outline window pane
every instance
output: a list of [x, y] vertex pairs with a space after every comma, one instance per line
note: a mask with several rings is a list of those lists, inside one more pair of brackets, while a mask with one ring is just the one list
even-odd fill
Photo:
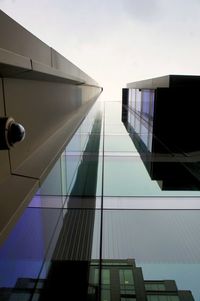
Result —
[[150, 301], [179, 301], [179, 297], [178, 296], [164, 295], [149, 295], [148, 297], [147, 295], [147, 300]]
[[151, 291], [165, 291], [165, 285], [161, 283], [146, 283], [145, 285], [145, 289]]
[[110, 271], [107, 269], [103, 269], [102, 272], [102, 284], [110, 284]]
[[133, 280], [133, 275], [131, 270], [124, 270], [124, 272], [125, 284], [133, 284], [134, 283]]
[[101, 301], [110, 301], [110, 291], [108, 290], [102, 290], [101, 293]]

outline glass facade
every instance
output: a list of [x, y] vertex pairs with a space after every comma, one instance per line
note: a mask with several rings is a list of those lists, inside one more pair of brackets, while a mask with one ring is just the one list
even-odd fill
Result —
[[[121, 102], [97, 102], [74, 135], [65, 150], [0, 249], [0, 300], [48, 300], [49, 296], [58, 300], [64, 291], [67, 297], [73, 291], [75, 300], [99, 300], [104, 301], [115, 300], [155, 300], [182, 301], [179, 291], [191, 291], [195, 300], [199, 300], [200, 258], [200, 191], [193, 189], [163, 190], [156, 179], [152, 179], [141, 155], [141, 149], [152, 150], [152, 136], [154, 101], [154, 94], [152, 90], [139, 91], [131, 90], [129, 100], [135, 111], [135, 115], [129, 110], [128, 115], [129, 127], [121, 121]], [[144, 294], [138, 297], [138, 281], [133, 268], [128, 266], [127, 259], [134, 259], [137, 266], [141, 267], [143, 275], [142, 282]], [[164, 281], [176, 281], [177, 289], [167, 289]], [[169, 162], [173, 161], [173, 154], [168, 154]], [[112, 283], [119, 283], [118, 287], [114, 287]], [[134, 135], [137, 139], [133, 140]]]

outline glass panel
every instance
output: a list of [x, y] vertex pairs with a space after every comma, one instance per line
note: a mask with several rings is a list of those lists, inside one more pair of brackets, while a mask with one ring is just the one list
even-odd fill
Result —
[[104, 197], [104, 209], [200, 209], [200, 198], [198, 197], [150, 197], [146, 196], [148, 197]]
[[105, 152], [137, 152], [137, 150], [131, 140], [132, 139], [127, 139], [127, 136], [125, 135], [106, 135], [105, 138], [105, 144], [104, 148]]
[[43, 195], [58, 195], [56, 196], [62, 195], [62, 174], [61, 163], [61, 159], [59, 159], [56, 163], [52, 170], [42, 185], [42, 186], [38, 192], [38, 194]]
[[85, 147], [87, 143], [88, 139], [90, 133], [86, 134], [81, 134], [80, 135], [79, 130], [72, 138], [66, 148], [66, 152], [80, 152], [84, 151]]
[[60, 227], [58, 221], [61, 213], [60, 209], [27, 208], [22, 216], [17, 223], [0, 249], [0, 287], [7, 288], [7, 289], [14, 288], [19, 285], [19, 281], [24, 278], [28, 279], [32, 278], [37, 279], [43, 264], [44, 259], [54, 232], [55, 226]]
[[123, 123], [122, 122], [120, 123], [112, 124], [106, 123], [105, 126], [105, 133], [108, 135], [126, 135], [127, 137], [127, 132], [125, 127]]
[[125, 285], [134, 284], [133, 279], [133, 275], [131, 270], [124, 270], [124, 283], [127, 284]]
[[108, 259], [121, 259], [134, 258], [137, 266], [142, 268], [144, 280], [175, 280], [179, 290], [191, 290], [194, 297], [199, 296], [200, 292], [198, 282], [196, 279], [200, 279], [200, 210], [121, 210], [104, 210], [103, 217], [103, 258]]
[[67, 293], [74, 291], [75, 296], [80, 297], [81, 294], [88, 294], [88, 296], [97, 296], [99, 283], [99, 266], [100, 232], [100, 210], [76, 209], [63, 209], [60, 217], [60, 221], [56, 229], [47, 254], [43, 263], [43, 267], [39, 276], [40, 281], [44, 282], [43, 287], [40, 282], [41, 292], [41, 296], [46, 300], [54, 295], [60, 298]]
[[102, 284], [106, 284], [109, 285], [110, 283], [110, 270], [106, 269], [102, 269]]
[[44, 208], [62, 208], [65, 203], [66, 197], [62, 196], [51, 196], [39, 195], [35, 195], [29, 204], [28, 208], [29, 207]]
[[[141, 267], [144, 279], [149, 281], [158, 280], [175, 280], [178, 288], [182, 290], [191, 290], [196, 299], [200, 294], [198, 280], [200, 276], [200, 210], [170, 210], [171, 208], [182, 209], [200, 209], [200, 191], [176, 189], [172, 191], [164, 189], [164, 180], [156, 177], [164, 169], [164, 176], [167, 170], [173, 183], [176, 178], [169, 168], [177, 158], [181, 161], [183, 157], [169, 153], [164, 146], [151, 135], [151, 128], [147, 127], [149, 121], [142, 116], [143, 124], [138, 113], [137, 117], [130, 116], [130, 120], [137, 128], [141, 139], [134, 144], [132, 140], [135, 134], [131, 127], [127, 129], [121, 121], [121, 103], [105, 103], [105, 136], [101, 135], [102, 122], [100, 116], [92, 109], [88, 117], [84, 121], [38, 192], [26, 212], [26, 217], [20, 228], [17, 223], [18, 232], [13, 232], [1, 250], [1, 270], [6, 273], [0, 276], [0, 283], [6, 287], [9, 295], [11, 289], [26, 279], [27, 291], [21, 292], [24, 299], [37, 286], [33, 300], [39, 300], [42, 294], [59, 299], [56, 294], [70, 290], [78, 294], [83, 289], [89, 300], [97, 300], [99, 295], [100, 274], [102, 276], [101, 300], [110, 300], [113, 292], [120, 298], [120, 290], [122, 295], [120, 300], [135, 300], [135, 285], [139, 282], [145, 293], [144, 284], [141, 280], [137, 267]], [[148, 107], [145, 99], [142, 104], [137, 104], [137, 110], [147, 117], [148, 110], [152, 111], [152, 106]], [[156, 141], [156, 146], [164, 152], [148, 154], [150, 149], [155, 147], [152, 143]], [[169, 301], [177, 301], [178, 296], [160, 296], [159, 301], [167, 297]], [[149, 295], [147, 300], [155, 300], [158, 296]], [[163, 290], [162, 284], [156, 284], [156, 290]], [[130, 97], [134, 106], [135, 89]], [[99, 260], [102, 246], [103, 261]], [[103, 236], [101, 242], [101, 233], [103, 225]], [[129, 258], [136, 259], [136, 268], [134, 261]], [[103, 154], [103, 138], [105, 151]], [[147, 92], [144, 97], [150, 97]], [[191, 168], [191, 162], [186, 166]], [[194, 172], [194, 168], [189, 171]]]
[[101, 198], [99, 197], [82, 197], [68, 196], [65, 203], [64, 208], [73, 209], [100, 209], [101, 207]]
[[178, 296], [162, 295], [148, 295], [147, 298], [148, 301], [178, 301], [180, 300]]
[[89, 284], [92, 285], [98, 285], [99, 281], [99, 269], [94, 267], [91, 267], [90, 269]]
[[[31, 297], [31, 293], [26, 293], [14, 292], [16, 293], [12, 293], [11, 298], [10, 296], [9, 301], [29, 301]], [[9, 299], [4, 299], [7, 300]]]
[[165, 289], [166, 289], [164, 284], [158, 283], [145, 283], [145, 289], [149, 291], [165, 291]]
[[[200, 191], [178, 191], [162, 190], [159, 185], [159, 181], [152, 180], [149, 174], [140, 157], [141, 156], [136, 156], [131, 156], [121, 157], [117, 156], [110, 157], [105, 156], [104, 171], [104, 192], [105, 196], [168, 196], [200, 196]], [[168, 162], [167, 169], [169, 165]]]
[[142, 113], [141, 112], [141, 90], [137, 89], [136, 90], [136, 108], [135, 109], [138, 114]]
[[106, 124], [115, 124], [120, 122], [121, 120], [121, 103], [119, 102], [106, 102], [104, 103], [105, 107], [105, 116], [104, 116]]
[[[68, 167], [67, 171], [68, 181], [70, 185], [68, 189], [68, 194], [72, 196], [95, 196], [101, 193], [101, 183], [102, 177], [101, 173], [102, 169], [102, 158], [97, 155], [86, 154], [83, 161], [82, 156], [78, 158], [74, 157], [76, 156], [71, 156], [67, 157]], [[69, 165], [73, 165], [70, 169]], [[73, 174], [70, 172], [73, 171]]]
[[170, 301], [179, 301], [181, 299], [177, 296], [170, 296]]
[[110, 297], [110, 292], [111, 291], [107, 290], [102, 289], [101, 292], [101, 301], [110, 301], [111, 300]]
[[[30, 300], [30, 294], [33, 300], [61, 299], [62, 295], [73, 291], [74, 298], [89, 294], [96, 298], [99, 292], [99, 266], [100, 244], [100, 231], [101, 211], [94, 208], [101, 208], [101, 199], [96, 198], [96, 190], [100, 194], [102, 190], [102, 157], [98, 157], [101, 149], [101, 116], [92, 109], [90, 113], [76, 133], [59, 159], [11, 233], [0, 249], [0, 298], [7, 293], [9, 300]], [[90, 286], [88, 282], [91, 264], [95, 264], [94, 279]]]

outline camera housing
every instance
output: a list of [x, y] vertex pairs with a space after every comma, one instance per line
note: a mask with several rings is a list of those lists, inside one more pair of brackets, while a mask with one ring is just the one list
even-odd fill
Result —
[[2, 150], [9, 149], [15, 145], [15, 144], [24, 140], [25, 136], [25, 130], [23, 126], [19, 123], [18, 123], [11, 117], [0, 117], [0, 149]]

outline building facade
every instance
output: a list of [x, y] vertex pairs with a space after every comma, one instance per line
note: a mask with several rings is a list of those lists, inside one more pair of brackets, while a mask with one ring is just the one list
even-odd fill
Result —
[[[2, 42], [0, 54], [1, 95], [0, 99], [2, 118], [11, 117], [24, 126], [26, 133], [25, 140], [13, 147], [0, 151], [1, 166], [0, 175], [0, 212], [1, 234], [0, 261], [0, 300], [38, 301], [67, 299], [108, 301], [113, 300], [164, 300], [171, 301], [198, 300], [200, 295], [198, 279], [200, 278], [200, 207], [199, 200], [200, 194], [197, 184], [193, 190], [189, 184], [184, 190], [171, 168], [168, 174], [173, 175], [173, 182], [168, 175], [168, 186], [162, 177], [152, 177], [151, 172], [157, 160], [165, 168], [162, 158], [172, 166], [173, 158], [178, 159], [190, 172], [191, 178], [198, 173], [198, 143], [192, 148], [156, 153], [153, 135], [144, 128], [153, 129], [153, 118], [147, 121], [147, 116], [154, 116], [154, 92], [146, 93], [152, 105], [144, 118], [136, 112], [134, 127], [131, 120], [133, 111], [126, 101], [123, 105], [123, 111], [120, 102], [111, 101], [103, 102], [98, 97], [102, 90], [96, 82], [50, 47], [44, 44], [3, 13], [0, 16]], [[180, 137], [185, 137], [185, 125], [179, 128], [181, 132]], [[173, 78], [167, 77], [163, 82], [171, 85]], [[192, 133], [196, 137], [198, 127], [196, 123]], [[192, 103], [193, 97], [187, 92], [188, 102]], [[177, 108], [176, 120], [181, 117]], [[154, 90], [145, 84], [145, 89]], [[133, 84], [127, 88], [135, 89]]]

